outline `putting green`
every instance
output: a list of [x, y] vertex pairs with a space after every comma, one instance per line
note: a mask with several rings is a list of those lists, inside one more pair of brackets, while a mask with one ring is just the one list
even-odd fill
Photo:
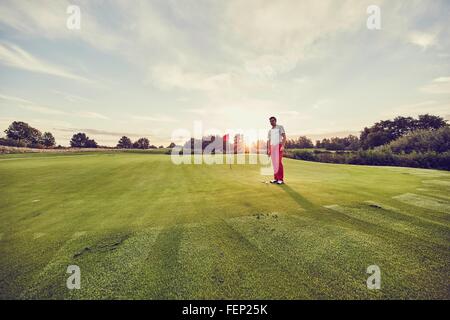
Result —
[[[355, 166], [317, 163], [285, 159], [286, 185], [282, 186], [260, 183], [271, 178], [261, 176], [259, 165], [192, 165], [173, 165], [169, 156], [140, 153], [91, 153], [87, 154], [36, 154], [0, 156], [0, 298], [83, 299], [232, 299], [335, 299], [405, 299], [426, 298], [449, 299], [450, 257], [450, 172], [405, 168]], [[79, 265], [81, 272], [81, 290], [68, 290], [66, 286], [68, 265]], [[381, 290], [368, 290], [366, 268], [377, 264], [381, 271]]]

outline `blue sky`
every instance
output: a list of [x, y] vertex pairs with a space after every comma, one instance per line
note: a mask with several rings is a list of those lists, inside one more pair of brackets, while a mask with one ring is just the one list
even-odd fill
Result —
[[[13, 120], [25, 121], [43, 131], [53, 132], [59, 144], [67, 145], [73, 132], [83, 131], [102, 144], [114, 145], [122, 134], [135, 139], [141, 136], [149, 137], [152, 144], [168, 144], [174, 130], [182, 128], [192, 130], [194, 121], [202, 121], [204, 129], [260, 129], [268, 127], [268, 117], [275, 114], [286, 129], [288, 136], [307, 135], [313, 138], [353, 133], [379, 120], [401, 115], [436, 114], [450, 119], [450, 4], [447, 0], [336, 1], [257, 1], [249, 0], [205, 1], [201, 0], [127, 1], [45, 1], [1, 0], [0, 5], [0, 127], [3, 131]], [[66, 27], [67, 6], [71, 4], [79, 5], [81, 12], [81, 30], [71, 30]], [[381, 8], [381, 30], [367, 30], [367, 7], [373, 3]]]

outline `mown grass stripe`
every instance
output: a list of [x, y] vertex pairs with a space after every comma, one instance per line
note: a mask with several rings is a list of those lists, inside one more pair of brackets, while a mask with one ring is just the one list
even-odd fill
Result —
[[413, 220], [419, 225], [425, 222], [425, 223], [446, 228], [449, 228], [449, 225], [423, 216], [416, 213], [411, 212], [404, 210], [379, 202], [367, 200], [363, 202], [366, 203], [370, 206], [375, 207], [379, 207], [379, 208], [396, 214], [396, 217], [403, 219]]
[[450, 213], [450, 203], [446, 201], [426, 196], [409, 193], [404, 194], [392, 197], [394, 199], [404, 203], [423, 208], [427, 209], [441, 212], [446, 213]]
[[[254, 216], [228, 219], [227, 223], [244, 237], [249, 242], [272, 260], [277, 262], [278, 266], [290, 279], [288, 284], [282, 284], [287, 288], [294, 286], [298, 288], [298, 292], [294, 294], [281, 296], [288, 299], [296, 298], [317, 297], [328, 299], [339, 296], [343, 291], [347, 292], [344, 297], [348, 298], [362, 296], [369, 297], [370, 293], [366, 291], [362, 282], [358, 280], [358, 264], [349, 264], [346, 258], [349, 253], [344, 247], [358, 245], [361, 255], [367, 257], [369, 251], [359, 244], [348, 238], [349, 234], [335, 229], [330, 226], [323, 226], [319, 227], [319, 223], [313, 218], [297, 215], [278, 214], [274, 216], [269, 214], [259, 218]], [[301, 279], [309, 279], [307, 284]], [[314, 233], [317, 237], [311, 237]], [[319, 264], [319, 260], [323, 262]]]
[[422, 181], [422, 183], [430, 185], [429, 184], [440, 186], [450, 187], [450, 181], [442, 180], [426, 180]]
[[[151, 255], [155, 242], [159, 235], [161, 228], [147, 228], [128, 235], [111, 234], [105, 238], [91, 241], [88, 246], [89, 250], [82, 251], [81, 254], [71, 258], [71, 263], [79, 265], [82, 273], [82, 290], [69, 291], [65, 292], [65, 297], [75, 299], [123, 299], [132, 296], [136, 299], [151, 299], [154, 295], [148, 290], [149, 286], [153, 288], [155, 287], [151, 284], [157, 282], [157, 274], [152, 271], [155, 262]], [[141, 279], [145, 275], [145, 282]], [[116, 290], [119, 286], [122, 290]]]
[[53, 257], [41, 271], [35, 274], [35, 275], [25, 291], [21, 292], [21, 298], [24, 299], [49, 298], [55, 291], [61, 290], [61, 288], [65, 288], [65, 275], [67, 266], [71, 264], [71, 255], [76, 249], [76, 241], [80, 239], [83, 235], [74, 235], [65, 242], [53, 256]]
[[384, 234], [391, 234], [395, 232], [401, 233], [406, 238], [420, 239], [423, 241], [427, 241], [442, 247], [447, 247], [448, 239], [449, 226], [431, 221], [427, 221], [428, 227], [424, 227], [424, 221], [419, 217], [405, 213], [391, 206], [372, 201], [365, 201], [365, 206], [358, 205], [349, 207], [347, 206], [331, 205], [326, 207], [334, 211], [338, 212], [349, 218], [365, 223], [378, 229]]

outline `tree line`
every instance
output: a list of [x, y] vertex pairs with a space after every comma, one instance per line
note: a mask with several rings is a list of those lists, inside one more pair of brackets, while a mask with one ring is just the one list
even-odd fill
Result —
[[[154, 146], [156, 145], [151, 145], [149, 139], [145, 138], [140, 138], [134, 142], [132, 142], [132, 140], [126, 136], [122, 136], [119, 140], [116, 146], [117, 148], [122, 149], [149, 149], [164, 148], [163, 144], [158, 147]], [[171, 144], [167, 146], [167, 148], [171, 148], [175, 147], [175, 143], [171, 143]]]
[[397, 117], [392, 120], [384, 120], [377, 122], [370, 127], [365, 127], [361, 132], [359, 137], [352, 135], [345, 137], [339, 137], [325, 138], [321, 140], [317, 140], [314, 145], [311, 139], [301, 135], [298, 139], [288, 139], [286, 142], [286, 149], [304, 149], [313, 148], [330, 150], [335, 151], [348, 151], [367, 150], [382, 146], [409, 134], [419, 130], [426, 130], [431, 131], [448, 126], [447, 122], [441, 117], [427, 114], [419, 115], [417, 119], [410, 117]]
[[368, 149], [361, 148], [356, 151], [332, 151], [316, 149], [312, 151], [304, 149], [287, 149], [285, 155], [290, 158], [311, 161], [347, 164], [396, 166], [440, 169], [445, 170], [450, 170], [450, 126], [446, 125], [436, 129], [418, 129], [411, 131], [388, 143]]
[[55, 139], [52, 133], [48, 132], [43, 133], [37, 129], [32, 127], [24, 122], [19, 121], [15, 121], [4, 131], [6, 134], [6, 138], [0, 138], [0, 145], [13, 146], [19, 147], [42, 148], [50, 148], [55, 146]]
[[[6, 135], [6, 138], [0, 138], [0, 145], [8, 146], [36, 148], [40, 149], [56, 147], [56, 140], [51, 132], [45, 132], [43, 133], [39, 130], [22, 121], [13, 121], [5, 131]], [[144, 137], [138, 139], [133, 143], [130, 138], [124, 136], [121, 137], [116, 146], [117, 148], [128, 149], [144, 149], [163, 148], [163, 146], [156, 147], [155, 145], [151, 145], [149, 139]], [[73, 148], [96, 148], [100, 147], [96, 141], [88, 137], [84, 132], [80, 132], [73, 135], [70, 141], [70, 146]], [[176, 145], [172, 143], [166, 148], [172, 148]], [[58, 148], [62, 148], [60, 145]]]
[[417, 130], [410, 134], [404, 136], [385, 145], [366, 150], [362, 149], [350, 152], [346, 151], [324, 151], [316, 149], [312, 151], [304, 149], [287, 149], [285, 153], [286, 157], [302, 160], [331, 163], [366, 165], [391, 166], [413, 167], [446, 170], [450, 170], [450, 127], [447, 126], [433, 131], [427, 130]]
[[[410, 117], [397, 117], [391, 120], [382, 120], [369, 127], [365, 127], [361, 132], [359, 137], [352, 135], [345, 137], [335, 137], [318, 140], [314, 144], [311, 139], [305, 136], [301, 136], [295, 139], [288, 139], [286, 142], [286, 149], [323, 149], [333, 151], [349, 151], [368, 150], [383, 146], [420, 130], [430, 131], [434, 131], [444, 127], [449, 127], [447, 123], [442, 117], [426, 114], [419, 115], [417, 119]], [[55, 139], [51, 132], [46, 132], [42, 133], [37, 129], [32, 127], [27, 123], [19, 121], [15, 121], [5, 130], [6, 138], [0, 138], [0, 145], [37, 148], [51, 148], [55, 147]], [[151, 145], [149, 139], [144, 137], [139, 138], [134, 142], [126, 136], [122, 136], [117, 143], [116, 148], [125, 149], [146, 149], [159, 148], [154, 145]], [[70, 141], [70, 146], [74, 148], [95, 148], [99, 147], [96, 141], [88, 137], [85, 133], [80, 132], [73, 135]], [[226, 144], [231, 144], [235, 152], [241, 152], [236, 149], [240, 141], [243, 137], [237, 134], [232, 141], [223, 141], [223, 146], [218, 147], [226, 150]], [[209, 136], [198, 141], [201, 145], [203, 151], [207, 145], [217, 140], [221, 140], [225, 137], [215, 136]], [[198, 145], [193, 138], [186, 142], [185, 147], [190, 148], [194, 151], [194, 146]], [[256, 151], [265, 147], [265, 142], [259, 140], [256, 145]], [[166, 148], [173, 148], [176, 144], [172, 143]], [[408, 140], [401, 140], [403, 144], [411, 142]], [[418, 149], [417, 140], [414, 148]], [[247, 152], [248, 146], [246, 148], [243, 152]], [[422, 149], [427, 148], [427, 146], [422, 146]], [[255, 150], [255, 145], [251, 147]], [[404, 150], [409, 150], [406, 146]], [[425, 143], [422, 138], [422, 143]]]

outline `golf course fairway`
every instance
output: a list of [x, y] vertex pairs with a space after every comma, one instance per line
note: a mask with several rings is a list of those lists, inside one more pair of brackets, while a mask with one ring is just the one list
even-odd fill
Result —
[[[271, 178], [260, 174], [260, 165], [174, 165], [169, 155], [113, 153], [0, 155], [0, 299], [340, 299], [450, 299], [450, 172], [408, 168], [356, 166], [316, 163], [285, 159], [286, 185], [279, 186], [263, 183]], [[69, 290], [66, 285], [68, 265], [80, 266], [81, 290]], [[377, 265], [381, 272], [381, 290], [369, 290], [366, 283], [368, 276], [367, 267]]]

